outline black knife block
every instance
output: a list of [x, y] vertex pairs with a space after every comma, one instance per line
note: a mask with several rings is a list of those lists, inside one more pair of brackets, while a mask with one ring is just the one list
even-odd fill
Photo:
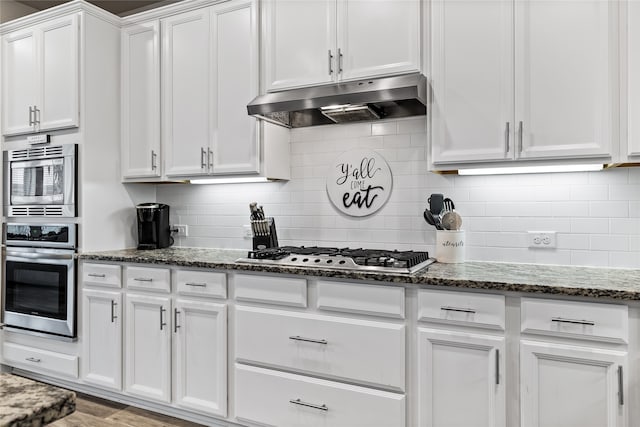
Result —
[[257, 250], [269, 248], [274, 248], [278, 247], [278, 240], [274, 218], [267, 218], [264, 220], [257, 220], [251, 221], [252, 225], [252, 230], [254, 235], [253, 240], [253, 250]]

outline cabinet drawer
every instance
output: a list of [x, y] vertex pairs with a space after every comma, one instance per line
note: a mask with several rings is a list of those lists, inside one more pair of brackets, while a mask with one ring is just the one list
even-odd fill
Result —
[[84, 263], [82, 265], [82, 281], [84, 285], [98, 286], [118, 288], [122, 288], [121, 266], [119, 265]]
[[44, 371], [74, 378], [78, 378], [78, 357], [20, 345], [12, 343], [4, 343], [2, 347], [3, 349], [2, 355], [3, 359], [6, 364], [28, 370], [40, 372]]
[[505, 299], [502, 295], [461, 292], [454, 292], [430, 290], [419, 290], [418, 295], [418, 301], [419, 307], [418, 320], [442, 323], [466, 325], [492, 329], [505, 330]]
[[220, 298], [227, 298], [226, 278], [226, 274], [224, 273], [202, 271], [180, 270], [176, 270], [174, 280], [176, 284], [178, 293], [186, 295]]
[[238, 274], [235, 277], [235, 291], [236, 299], [240, 301], [248, 301], [270, 303], [290, 306], [303, 307], [307, 307], [307, 283], [305, 279], [290, 278], [274, 276], [266, 276]]
[[170, 270], [163, 268], [152, 268], [133, 266], [126, 266], [124, 274], [127, 288], [133, 289], [170, 292]]
[[295, 426], [297, 427], [312, 426], [352, 427], [391, 426], [401, 427], [405, 425], [405, 395], [350, 385], [255, 367], [236, 364], [236, 412], [238, 419], [279, 427]]
[[385, 286], [361, 284], [327, 281], [320, 280], [318, 283], [318, 308], [326, 310], [370, 314], [398, 318], [404, 318], [405, 311], [404, 294], [404, 288], [400, 287]]
[[584, 339], [628, 343], [628, 309], [626, 305], [620, 305], [538, 299], [523, 298], [521, 308], [521, 332], [526, 333], [571, 337]]
[[238, 306], [236, 313], [237, 317], [236, 330], [236, 354], [237, 360], [297, 370], [303, 372], [316, 374], [385, 387], [397, 390], [404, 390], [405, 382], [405, 326], [400, 324], [333, 317], [302, 313]]

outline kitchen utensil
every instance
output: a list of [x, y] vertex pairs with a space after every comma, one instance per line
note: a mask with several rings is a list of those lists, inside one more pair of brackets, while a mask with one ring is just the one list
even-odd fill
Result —
[[442, 216], [441, 221], [442, 227], [446, 230], [451, 230], [455, 231], [460, 230], [462, 224], [462, 220], [460, 215], [452, 210], [447, 212]]
[[423, 216], [426, 222], [431, 225], [435, 227], [436, 229], [441, 230], [443, 229], [438, 216], [432, 214], [429, 209], [425, 209]]
[[444, 210], [447, 211], [451, 211], [455, 210], [455, 205], [451, 198], [445, 198], [443, 201]]
[[435, 193], [430, 195], [428, 199], [429, 206], [429, 210], [432, 214], [437, 215], [438, 215], [442, 212], [443, 208], [443, 194]]

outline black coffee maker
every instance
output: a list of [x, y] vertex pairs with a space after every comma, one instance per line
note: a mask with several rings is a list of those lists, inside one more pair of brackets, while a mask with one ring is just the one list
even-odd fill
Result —
[[171, 234], [169, 218], [169, 205], [156, 203], [143, 203], [136, 206], [137, 214], [138, 236], [138, 244], [137, 249], [156, 249], [165, 248], [171, 246], [174, 242]]

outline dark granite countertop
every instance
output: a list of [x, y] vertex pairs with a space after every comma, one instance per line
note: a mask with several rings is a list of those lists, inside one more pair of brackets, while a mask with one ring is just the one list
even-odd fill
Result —
[[78, 258], [84, 260], [157, 264], [203, 268], [264, 272], [380, 282], [402, 285], [424, 285], [548, 294], [630, 300], [640, 300], [640, 269], [624, 269], [488, 262], [469, 262], [458, 264], [433, 264], [426, 270], [422, 270], [412, 275], [382, 273], [282, 266], [245, 264], [235, 262], [238, 258], [246, 257], [247, 250], [234, 250], [195, 248], [174, 248], [146, 251], [130, 249], [79, 254]]
[[70, 391], [7, 373], [0, 373], [0, 427], [36, 427], [43, 426], [74, 412], [76, 399], [75, 393]]

